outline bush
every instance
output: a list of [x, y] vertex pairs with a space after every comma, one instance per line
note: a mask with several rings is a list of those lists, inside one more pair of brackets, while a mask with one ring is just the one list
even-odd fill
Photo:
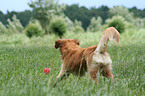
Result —
[[73, 31], [73, 32], [77, 33], [81, 33], [85, 32], [83, 28], [80, 26], [75, 26], [75, 27]]
[[96, 32], [101, 30], [102, 24], [102, 19], [103, 18], [99, 17], [96, 19], [94, 16], [91, 20], [90, 24], [87, 29], [87, 32]]
[[3, 24], [4, 23], [0, 22], [0, 34], [1, 34], [7, 33], [7, 29], [4, 24], [3, 26]]
[[50, 33], [53, 33], [57, 35], [61, 38], [62, 38], [62, 37], [67, 30], [67, 25], [65, 23], [65, 19], [61, 17], [56, 17], [55, 19], [54, 17], [50, 23], [49, 27]]
[[125, 31], [125, 19], [121, 16], [116, 16], [112, 17], [111, 19], [109, 19], [106, 21], [109, 27], [114, 27], [121, 33]]
[[8, 19], [7, 20], [8, 24], [6, 26], [2, 24], [4, 23], [0, 22], [0, 34], [9, 34], [10, 35], [16, 33], [21, 33], [23, 31], [23, 27], [20, 21], [18, 20], [20, 19], [17, 19], [16, 15], [13, 15], [12, 20]]
[[145, 20], [142, 18], [137, 18], [133, 20], [133, 23], [136, 29], [139, 29], [144, 28], [145, 22]]
[[13, 15], [12, 20], [8, 19], [7, 20], [8, 24], [7, 27], [8, 31], [7, 29], [7, 34], [19, 33], [23, 31], [23, 27], [20, 21], [18, 20], [20, 19], [17, 19], [16, 15]]
[[74, 26], [81, 26], [82, 28], [82, 22], [81, 21], [75, 20], [74, 22]]
[[145, 27], [145, 18], [143, 18], [143, 19], [144, 29]]
[[74, 28], [73, 22], [67, 17], [65, 17], [65, 23], [67, 24], [68, 30], [68, 31], [72, 31]]
[[131, 22], [126, 21], [125, 24], [126, 27], [124, 28], [129, 29], [134, 29], [135, 27], [135, 25]]
[[37, 22], [33, 23], [29, 23], [25, 30], [26, 35], [31, 38], [33, 36], [42, 36], [43, 35], [43, 31], [39, 23]]

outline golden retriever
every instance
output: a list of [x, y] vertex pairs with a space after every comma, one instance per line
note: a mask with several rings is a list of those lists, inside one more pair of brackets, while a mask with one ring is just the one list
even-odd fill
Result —
[[62, 80], [64, 77], [68, 77], [70, 73], [72, 73], [79, 76], [83, 76], [88, 70], [88, 72], [90, 76], [93, 81], [97, 82], [96, 77], [97, 79], [97, 73], [100, 72], [100, 74], [108, 78], [111, 78], [114, 82], [112, 71], [111, 73], [112, 67], [111, 68], [112, 61], [108, 53], [106, 50], [107, 50], [107, 44], [109, 40], [113, 40], [116, 44], [118, 43], [119, 45], [119, 38], [120, 34], [119, 33], [114, 27], [109, 27], [111, 28], [108, 28], [104, 31], [100, 40], [98, 44], [98, 45], [85, 48], [81, 48], [78, 41], [74, 39], [60, 39], [55, 41], [55, 46], [56, 50], [58, 47], [62, 56], [63, 63], [62, 63], [60, 72], [53, 86], [55, 86], [58, 81], [58, 80]]

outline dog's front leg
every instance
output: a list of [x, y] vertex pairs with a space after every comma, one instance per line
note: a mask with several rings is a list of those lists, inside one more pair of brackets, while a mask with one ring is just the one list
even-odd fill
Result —
[[56, 84], [57, 82], [62, 80], [65, 76], [66, 79], [69, 75], [69, 73], [66, 73], [66, 71], [63, 64], [62, 63], [61, 69], [58, 76], [57, 77], [55, 83], [54, 82], [53, 87], [57, 85]]

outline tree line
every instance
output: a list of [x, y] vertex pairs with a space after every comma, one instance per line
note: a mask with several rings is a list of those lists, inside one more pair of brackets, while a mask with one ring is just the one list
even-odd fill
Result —
[[[82, 22], [82, 27], [86, 30], [90, 23], [92, 18], [94, 17], [98, 18], [96, 17], [101, 17], [102, 19], [102, 23], [105, 23], [106, 20], [111, 17], [110, 12], [109, 14], [109, 9], [111, 9], [107, 6], [101, 6], [98, 8], [95, 7], [87, 8], [84, 6], [79, 6], [78, 4], [74, 4], [72, 5], [66, 5], [65, 9], [63, 11], [65, 16], [66, 16], [72, 21], [73, 21], [77, 20]], [[1, 10], [0, 13], [0, 21], [5, 25], [9, 24], [8, 23], [7, 19], [13, 20], [12, 19], [13, 15], [17, 15], [16, 16], [20, 21], [23, 27], [26, 27], [30, 20], [32, 20], [35, 16], [37, 17], [38, 13], [37, 15], [36, 10], [24, 10], [26, 11], [18, 12], [14, 11], [10, 12], [8, 10], [6, 14], [4, 14]], [[141, 10], [142, 9], [138, 9], [135, 7], [131, 7], [133, 8], [128, 8], [129, 12], [134, 14], [134, 17], [139, 18], [145, 18], [145, 9]]]

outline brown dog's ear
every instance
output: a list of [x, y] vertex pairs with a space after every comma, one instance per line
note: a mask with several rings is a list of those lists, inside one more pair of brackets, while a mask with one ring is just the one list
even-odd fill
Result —
[[74, 41], [74, 43], [78, 45], [80, 44], [79, 41], [78, 42], [75, 38]]
[[62, 40], [58, 39], [60, 40], [56, 40], [55, 43], [55, 47], [56, 49], [62, 46]]

